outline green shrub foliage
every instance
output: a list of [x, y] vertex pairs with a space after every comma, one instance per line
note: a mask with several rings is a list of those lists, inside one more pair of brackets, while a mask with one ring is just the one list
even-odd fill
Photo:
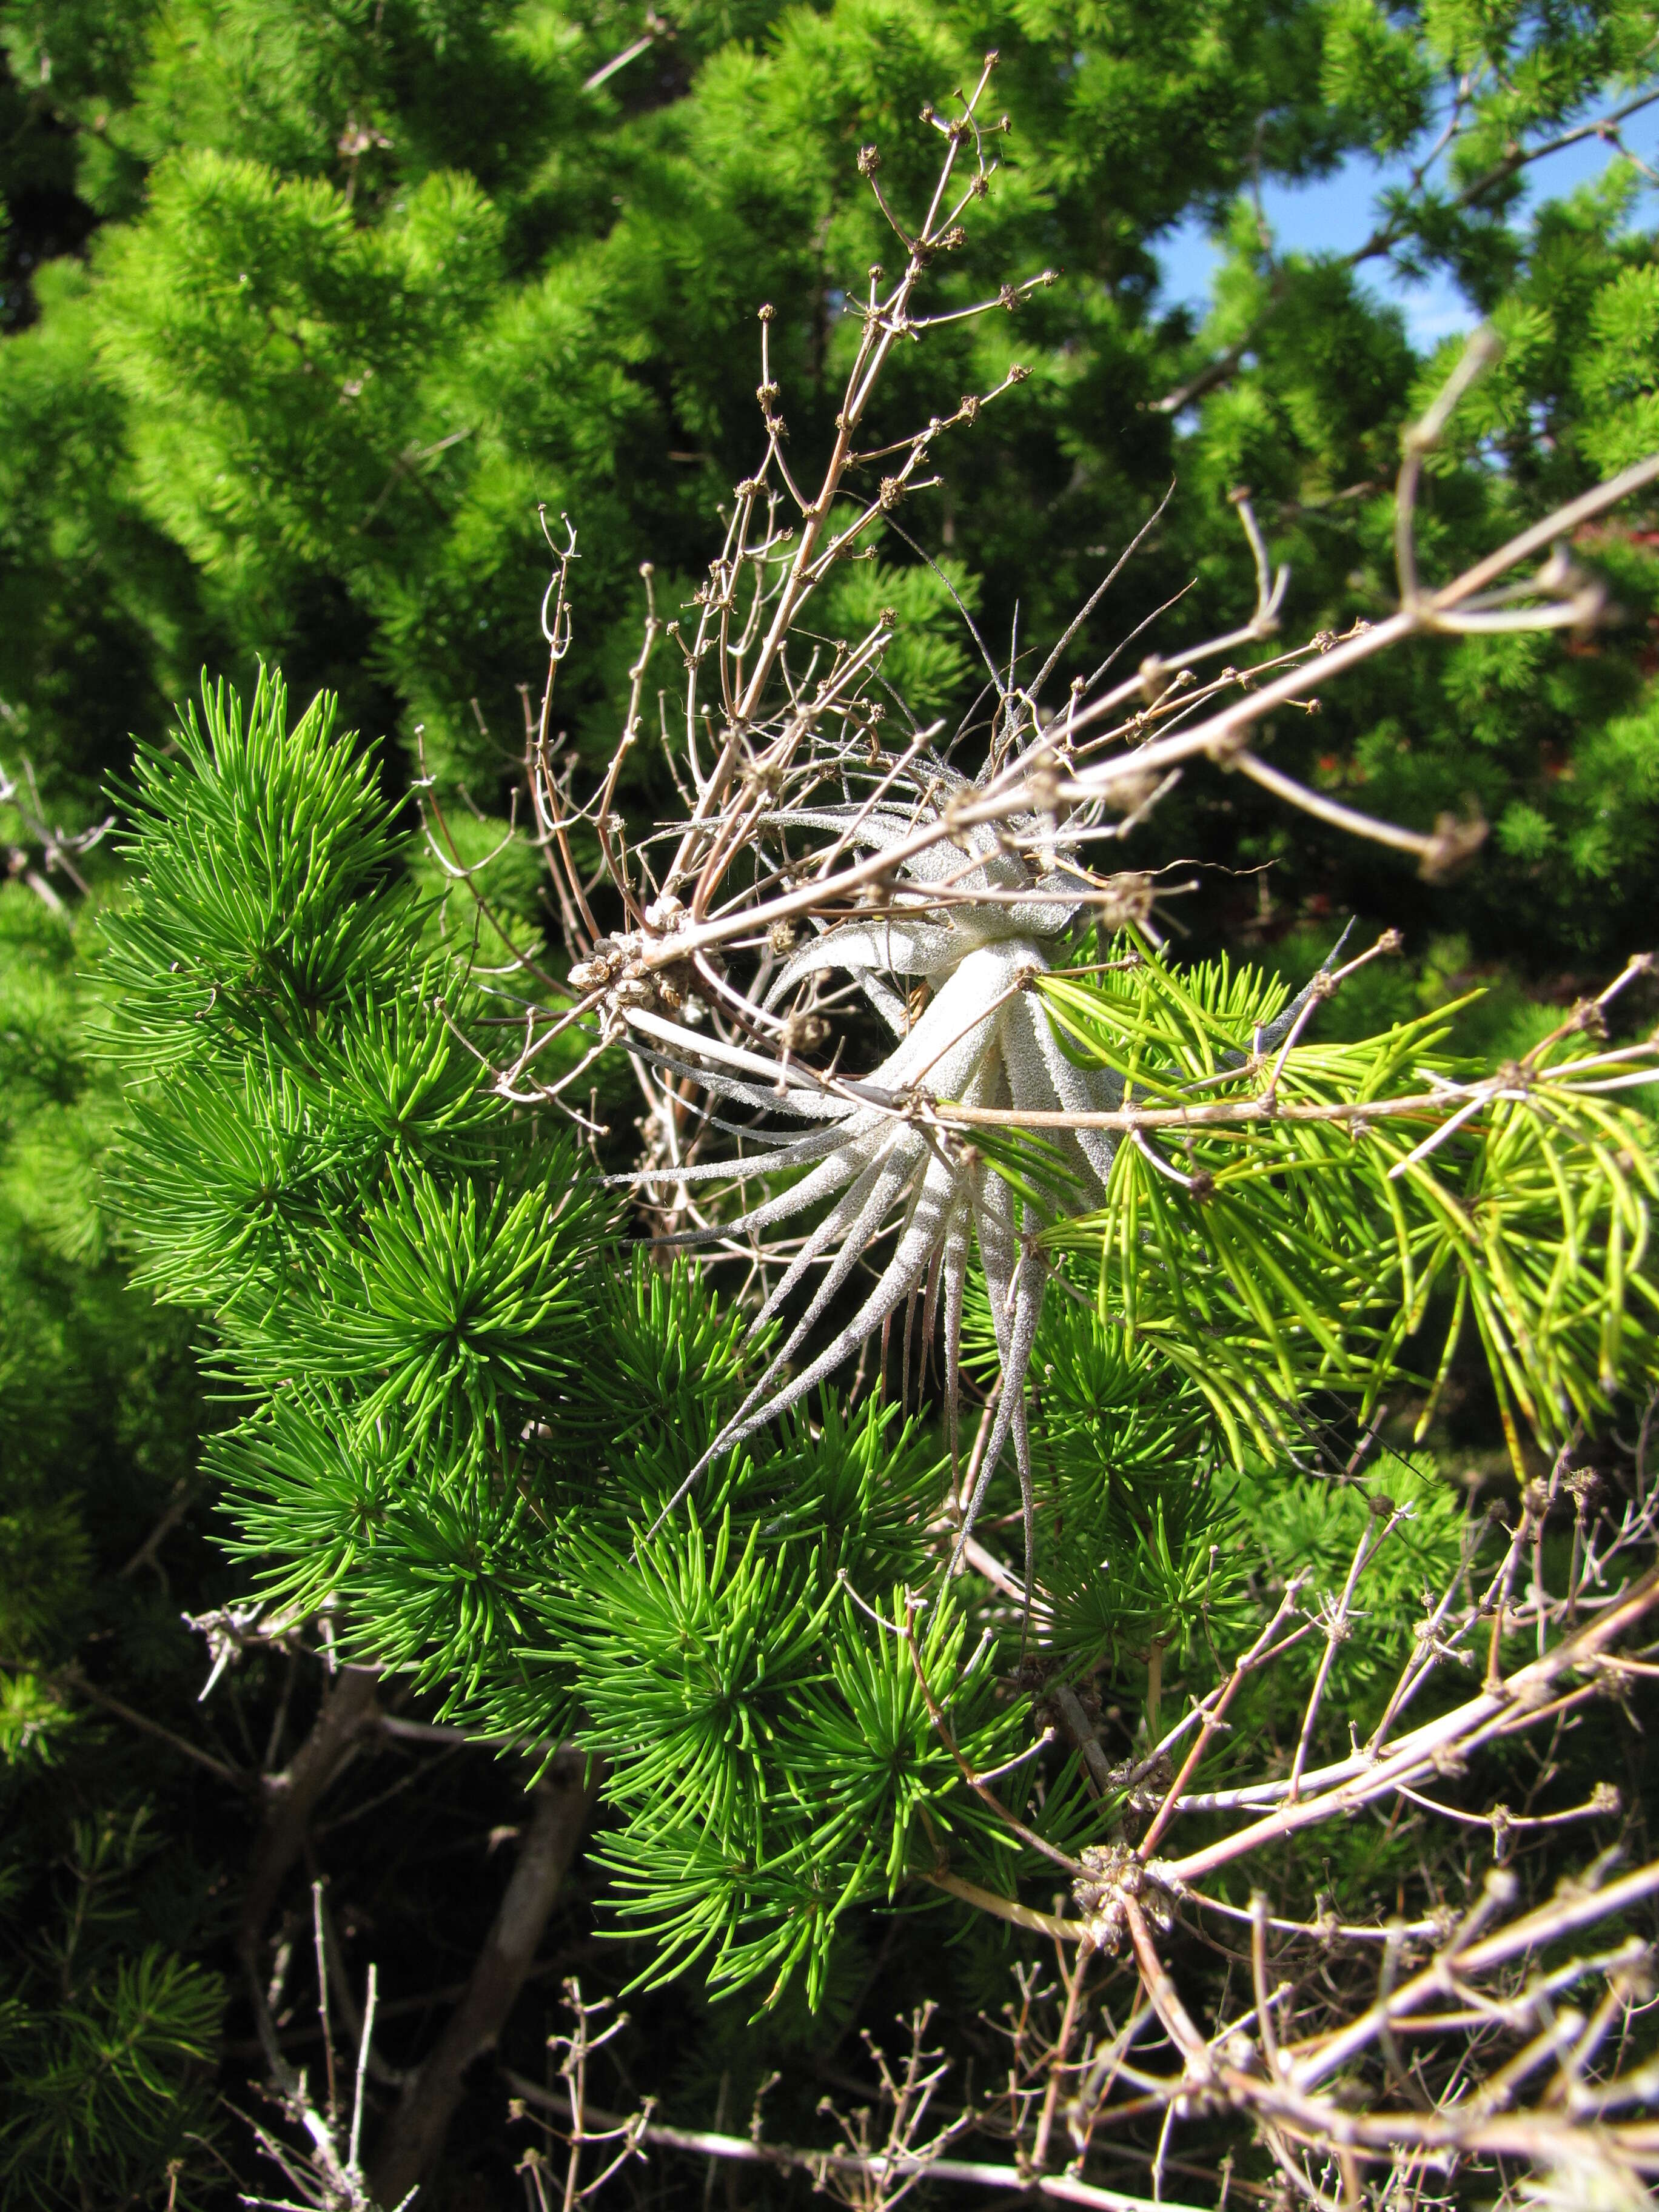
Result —
[[[115, 1183], [145, 1283], [213, 1315], [223, 1382], [247, 1410], [208, 1448], [240, 1559], [261, 1597], [302, 1611], [333, 1603], [346, 1650], [410, 1673], [475, 1729], [503, 1740], [576, 1738], [605, 1764], [611, 1820], [599, 1846], [616, 1924], [650, 1938], [653, 1977], [705, 1958], [712, 1982], [775, 1997], [798, 1969], [817, 2001], [842, 1919], [855, 1905], [921, 1896], [940, 1874], [1004, 1898], [1043, 1863], [1019, 1821], [1059, 1848], [1092, 1831], [1074, 1761], [1033, 1786], [1021, 1657], [1079, 1678], [1146, 1664], [1153, 1726], [1164, 1668], [1190, 1679], [1252, 1618], [1261, 1551], [1327, 1569], [1365, 1512], [1267, 1469], [1320, 1393], [1375, 1396], [1442, 1291], [1443, 1373], [1469, 1304], [1511, 1418], [1549, 1439], [1654, 1364], [1656, 1300], [1644, 1246], [1655, 1150], [1637, 1110], [1600, 1095], [1503, 1111], [1394, 1182], [1422, 1134], [1412, 1121], [1217, 1123], [1178, 1184], [1125, 1144], [1104, 1211], [1060, 1218], [1048, 1234], [1063, 1280], [1040, 1339], [1042, 1566], [1052, 1614], [971, 1629], [958, 1594], [937, 1571], [947, 1468], [926, 1430], [873, 1394], [851, 1413], [833, 1396], [732, 1448], [687, 1498], [680, 1493], [763, 1357], [741, 1312], [688, 1270], [627, 1255], [591, 1163], [492, 1084], [492, 1008], [464, 957], [433, 956], [370, 761], [334, 730], [326, 699], [291, 720], [281, 680], [266, 677], [246, 709], [222, 686], [186, 716], [173, 757], [143, 756], [132, 802], [132, 898], [107, 924], [111, 1036], [137, 1087]], [[1044, 984], [1081, 1054], [1118, 1067], [1150, 1103], [1197, 1078], [1224, 1089], [1284, 987], [1221, 964], [1188, 972], [1121, 945], [1102, 980]], [[1285, 1102], [1385, 1100], [1436, 1060], [1446, 1024], [1431, 1016], [1358, 1044], [1291, 1047], [1279, 1082]], [[1407, 1470], [1421, 1508], [1395, 1570], [1410, 1591], [1456, 1562], [1460, 1516], [1429, 1476]], [[1352, 1716], [1389, 1650], [1389, 1629], [1346, 1663]]]
[[[1249, 570], [1224, 495], [1244, 482], [1293, 580], [1285, 619], [1298, 635], [1376, 616], [1393, 597], [1390, 491], [1399, 434], [1449, 363], [1416, 354], [1382, 275], [1437, 280], [1504, 335], [1504, 362], [1462, 405], [1423, 504], [1425, 573], [1434, 579], [1653, 443], [1651, 186], [1616, 148], [1571, 191], [1531, 156], [1641, 93], [1653, 29], [1646, 0], [1567, 7], [1212, 0], [1179, 8], [958, 6], [951, 0], [674, 5], [644, 51], [633, 12], [514, 0], [465, 8], [345, 0], [157, 0], [137, 9], [18, 0], [7, 12], [0, 169], [15, 256], [0, 361], [0, 735], [30, 750], [56, 805], [86, 810], [132, 730], [155, 739], [204, 659], [251, 684], [259, 659], [281, 656], [299, 690], [338, 690], [349, 714], [494, 808], [516, 753], [546, 556], [538, 507], [580, 529], [580, 611], [562, 710], [590, 757], [607, 754], [632, 651], [642, 558], [670, 595], [707, 560], [707, 517], [749, 465], [758, 306], [779, 306], [771, 360], [800, 465], [825, 441], [855, 329], [845, 298], [887, 235], [852, 159], [873, 142], [900, 205], [931, 160], [914, 119], [996, 46], [1012, 137], [970, 240], [937, 278], [947, 309], [1047, 264], [1061, 276], [1014, 317], [957, 323], [898, 368], [870, 424], [874, 443], [1028, 365], [1022, 400], [941, 453], [942, 478], [843, 589], [899, 615], [902, 684], [921, 707], [963, 705], [976, 681], [945, 584], [910, 548], [926, 542], [992, 634], [1055, 637], [1174, 477], [1165, 523], [1077, 641], [1079, 669], [1183, 586], [1158, 642], [1219, 633], [1249, 601]], [[1537, 967], [1608, 960], [1638, 928], [1659, 801], [1647, 634], [1659, 576], [1645, 533], [1619, 519], [1575, 550], [1606, 570], [1626, 622], [1575, 655], [1528, 637], [1474, 639], [1375, 667], [1277, 736], [1281, 759], [1360, 805], [1419, 825], [1477, 802], [1496, 831], [1479, 879], [1432, 902], [1484, 958], [1525, 945]], [[1420, 921], [1395, 878], [1255, 798], [1194, 791], [1182, 849], [1295, 866], [1292, 902], [1343, 896], [1389, 920]], [[1307, 181], [1349, 155], [1424, 157], [1441, 131], [1446, 84], [1468, 79], [1454, 142], [1417, 185], [1389, 186], [1358, 254], [1281, 251], [1249, 199], [1250, 179]], [[1222, 255], [1207, 310], [1159, 294], [1158, 252], [1181, 222], [1208, 228]]]
[[193, 1493], [203, 1408], [185, 1316], [159, 1310], [125, 1278], [97, 1194], [118, 1102], [116, 1079], [88, 1037], [96, 1001], [84, 954], [97, 917], [53, 911], [21, 882], [0, 888], [0, 2199], [25, 2206], [144, 2201], [173, 2165], [189, 2202], [210, 2161], [223, 1982], [203, 1956], [216, 1938], [209, 1839], [189, 1835], [190, 1790], [87, 1696], [107, 1685], [152, 1717], [188, 1715], [200, 1678], [165, 1578], [152, 1565], [124, 1575], [160, 1515]]
[[[964, 2017], [1000, 1998], [1006, 1931], [935, 1885], [1046, 1905], [1067, 1849], [1136, 1815], [1133, 1791], [1101, 1807], [1062, 1743], [1032, 1732], [1055, 1683], [1075, 1686], [1133, 1761], [1178, 1686], [1200, 1690], [1309, 1571], [1337, 1587], [1384, 1494], [1408, 1516], [1375, 1566], [1321, 1729], [1365, 1726], [1426, 1588], [1473, 1540], [1443, 1430], [1334, 1488], [1310, 1437], [1340, 1407], [1454, 1403], [1493, 1462], [1603, 1423], [1631, 1383], [1652, 1376], [1652, 1123], [1631, 1095], [1486, 1117], [1393, 1176], [1428, 1125], [1215, 1128], [1182, 1156], [1185, 1186], [1121, 1149], [1108, 1202], [1048, 1222], [1055, 1276], [1032, 1364], [1038, 1565], [1048, 1608], [973, 1574], [941, 1593], [948, 1453], [928, 1396], [825, 1395], [732, 1452], [663, 1510], [761, 1369], [765, 1350], [735, 1301], [631, 1249], [599, 1163], [493, 1089], [500, 1007], [477, 975], [548, 915], [522, 842], [491, 866], [488, 919], [411, 834], [400, 796], [418, 773], [469, 864], [496, 846], [540, 682], [544, 519], [580, 529], [560, 720], [590, 763], [609, 754], [638, 643], [639, 565], [672, 613], [704, 569], [711, 515], [754, 459], [755, 309], [775, 302], [770, 337], [798, 471], [831, 435], [854, 333], [845, 288], [891, 255], [854, 167], [876, 143], [896, 204], [923, 179], [915, 118], [989, 46], [1012, 127], [969, 246], [933, 273], [947, 310], [1045, 264], [1061, 273], [1014, 317], [962, 320], [898, 361], [872, 421], [872, 444], [1029, 366], [1018, 407], [988, 414], [814, 611], [852, 630], [892, 609], [885, 672], [926, 716], [955, 717], [980, 682], [964, 608], [997, 653], [1058, 635], [1172, 479], [1163, 523], [1079, 635], [1062, 672], [1092, 668], [1157, 608], [1165, 650], [1232, 627], [1253, 578], [1226, 495], [1250, 487], [1275, 560], [1288, 561], [1287, 635], [1376, 618], [1394, 604], [1392, 483], [1401, 428], [1443, 382], [1457, 340], [1414, 343], [1385, 270], [1446, 285], [1504, 341], [1429, 463], [1417, 513], [1427, 580], [1656, 445], [1652, 179], [1613, 144], [1571, 190], [1529, 157], [1651, 88], [1651, 0], [10, 0], [0, 13], [0, 773], [28, 762], [52, 823], [78, 830], [118, 777], [131, 895], [112, 840], [84, 863], [91, 894], [33, 866], [27, 823], [0, 802], [0, 2197], [41, 2206], [203, 2202], [218, 2186], [206, 2084], [245, 1806], [204, 1812], [199, 1650], [184, 1607], [256, 1594], [417, 1683], [430, 1712], [544, 1748], [574, 1732], [605, 1763], [602, 1923], [659, 1980], [695, 1965], [784, 2036], [858, 1984], [860, 1907], [920, 1915]], [[1415, 884], [1237, 779], [1195, 775], [1126, 847], [1126, 866], [1200, 860], [1202, 894], [1181, 910], [1227, 961], [1167, 960], [1044, 988], [1078, 1058], [1171, 1086], [1224, 1077], [1351, 909], [1408, 932], [1407, 961], [1356, 976], [1291, 1056], [1284, 1094], [1304, 1102], [1516, 1059], [1648, 936], [1659, 852], [1651, 510], [1578, 534], [1620, 615], [1592, 638], [1467, 637], [1375, 660], [1282, 720], [1274, 757], [1342, 800], [1419, 828], [1477, 806], [1492, 826], [1479, 864], [1455, 884]], [[1350, 155], [1420, 159], [1470, 85], [1446, 158], [1377, 207], [1359, 256], [1283, 252], [1259, 216], [1256, 183], [1328, 176]], [[1392, 1912], [1408, 1846], [1328, 1835], [1318, 1875], [1291, 1852], [1282, 1870], [1310, 1899]], [[1294, 1740], [1316, 1642], [1245, 1686], [1214, 1760]], [[762, 2045], [696, 2008], [714, 2123]], [[1160, 289], [1176, 225], [1207, 229], [1219, 254], [1206, 302]], [[653, 745], [624, 774], [636, 820], [675, 799]], [[230, 677], [173, 726], [204, 663]], [[1035, 1148], [997, 1155], [1052, 1197]]]
[[[597, 1180], [565, 1140], [495, 1097], [483, 1052], [490, 1035], [464, 968], [428, 957], [387, 812], [322, 701], [290, 725], [282, 683], [270, 678], [244, 709], [222, 689], [187, 718], [176, 758], [143, 757], [134, 799], [136, 895], [108, 925], [112, 1035], [140, 1082], [115, 1187], [143, 1255], [140, 1279], [214, 1314], [223, 1379], [251, 1410], [210, 1443], [209, 1466], [235, 1516], [234, 1544], [263, 1595], [301, 1609], [339, 1601], [349, 1649], [412, 1671], [485, 1732], [552, 1738], [574, 1727], [606, 1762], [620, 1823], [605, 1844], [623, 1920], [647, 1923], [667, 1967], [713, 1947], [717, 1981], [782, 1976], [801, 1961], [816, 1991], [838, 1917], [857, 1901], [892, 1894], [948, 1838], [983, 1879], [1012, 1880], [1001, 1836], [938, 1736], [906, 1636], [904, 1585], [921, 1586], [940, 1465], [916, 1430], [872, 1401], [849, 1419], [830, 1403], [760, 1453], [738, 1452], [690, 1510], [662, 1515], [754, 1368], [746, 1332], [682, 1266], [665, 1277], [621, 1252]], [[963, 1619], [943, 1600], [930, 1608], [914, 1646], [921, 1674], [939, 1682], [965, 1756], [994, 1766], [1019, 1732], [1019, 1716], [995, 1693], [993, 1646], [964, 1652]]]

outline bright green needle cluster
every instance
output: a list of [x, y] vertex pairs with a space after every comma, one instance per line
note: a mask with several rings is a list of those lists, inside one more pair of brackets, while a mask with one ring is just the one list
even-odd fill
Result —
[[712, 1948], [715, 1983], [783, 1982], [799, 1966], [816, 1999], [840, 1916], [950, 1862], [1006, 1891], [1019, 1855], [960, 1765], [998, 1766], [1022, 1741], [1025, 1715], [1003, 1692], [995, 1636], [965, 1650], [966, 1618], [945, 1597], [920, 1601], [943, 1470], [927, 1437], [877, 1402], [794, 1419], [763, 1448], [734, 1452], [688, 1505], [665, 1510], [755, 1371], [751, 1334], [688, 1273], [629, 1267], [614, 1240], [599, 1182], [570, 1143], [496, 1096], [484, 1055], [490, 1031], [462, 965], [432, 957], [374, 771], [334, 731], [325, 702], [290, 724], [283, 685], [265, 678], [246, 711], [222, 689], [185, 720], [178, 760], [143, 757], [134, 799], [135, 896], [108, 927], [111, 1040], [133, 1078], [131, 1128], [116, 1181], [145, 1279], [166, 1297], [212, 1309], [224, 1382], [245, 1411], [207, 1452], [262, 1595], [299, 1613], [331, 1602], [349, 1650], [412, 1674], [484, 1734], [549, 1742], [572, 1730], [605, 1762], [617, 1820], [602, 1842], [623, 1923], [652, 1935], [665, 1972]]
[[[1426, 1357], [1443, 1383], [1468, 1326], [1479, 1335], [1516, 1460], [1523, 1427], [1552, 1446], [1604, 1413], [1621, 1381], [1654, 1368], [1659, 1310], [1650, 1241], [1659, 1171], [1653, 1116], [1641, 1106], [1652, 1059], [1606, 1051], [1598, 1010], [1572, 1017], [1521, 1060], [1498, 1069], [1445, 1051], [1454, 1006], [1352, 1043], [1290, 1039], [1283, 1052], [1250, 1051], [1283, 993], [1224, 959], [1181, 973], [1148, 948], [1124, 941], [1121, 962], [1094, 979], [1047, 978], [1043, 996], [1079, 1058], [1115, 1070], [1150, 1119], [1146, 1140], [1119, 1146], [1106, 1206], [1051, 1231], [1053, 1248], [1095, 1259], [1098, 1310], [1172, 1365], [1207, 1401], [1237, 1455], [1248, 1438], [1269, 1449], [1311, 1394], [1337, 1389], [1372, 1404], [1394, 1376]], [[1424, 1400], [1419, 1436], [1434, 1418], [1436, 1390]]]

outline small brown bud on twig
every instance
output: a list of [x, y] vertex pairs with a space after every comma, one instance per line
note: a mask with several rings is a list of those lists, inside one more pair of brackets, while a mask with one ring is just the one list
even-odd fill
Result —
[[568, 978], [570, 988], [583, 994], [606, 985], [617, 969], [621, 957], [620, 949], [612, 939], [601, 939], [595, 944], [590, 960], [572, 965]]
[[822, 1016], [797, 1011], [786, 1019], [780, 1032], [780, 1040], [785, 1049], [793, 1052], [817, 1046], [826, 1041], [830, 1034], [830, 1024]]
[[1059, 763], [1052, 750], [1046, 747], [1029, 759], [1026, 787], [1032, 810], [1039, 813], [1053, 813], [1057, 804], [1059, 793]]
[[878, 148], [872, 143], [861, 148], [857, 157], [857, 168], [860, 174], [866, 178], [873, 174], [879, 167], [881, 159]]
[[769, 303], [764, 303], [757, 310], [757, 319], [763, 323], [770, 324], [775, 318], [775, 308]]
[[1146, 656], [1141, 663], [1139, 672], [1139, 687], [1144, 699], [1150, 704], [1155, 704], [1169, 689], [1170, 679], [1170, 674], [1160, 657], [1154, 653]]

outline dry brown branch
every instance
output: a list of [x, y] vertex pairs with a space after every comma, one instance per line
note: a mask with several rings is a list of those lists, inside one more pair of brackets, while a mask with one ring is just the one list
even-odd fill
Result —
[[280, 1773], [260, 1778], [265, 1812], [243, 1897], [236, 1945], [252, 1987], [260, 1988], [257, 1953], [287, 1874], [301, 1855], [307, 1829], [318, 1801], [356, 1753], [363, 1733], [374, 1724], [379, 1675], [372, 1669], [348, 1666], [326, 1684], [315, 1723], [300, 1750]]
[[318, 2014], [324, 2048], [326, 2093], [319, 2108], [306, 2074], [291, 2064], [279, 2046], [264, 1995], [254, 1980], [255, 2005], [272, 2080], [286, 2118], [304, 2137], [304, 2148], [295, 2149], [257, 2120], [248, 2123], [262, 2151], [283, 2172], [297, 2194], [294, 2198], [245, 2196], [240, 2200], [264, 2212], [403, 2212], [403, 2202], [390, 2209], [376, 2203], [365, 2172], [361, 2152], [368, 2081], [388, 2075], [374, 2054], [373, 2039], [378, 2009], [377, 1972], [372, 1963], [368, 1971], [363, 2006], [353, 2022], [357, 2048], [348, 2120], [344, 2112], [329, 2000], [331, 1989], [343, 1990], [339, 1962], [331, 1951], [323, 1886], [313, 1881], [313, 1898]]
[[599, 1787], [593, 1764], [577, 1753], [556, 1758], [532, 1790], [532, 1816], [499, 1911], [465, 1990], [436, 2046], [409, 2079], [396, 2112], [388, 2118], [374, 2171], [374, 2195], [381, 2205], [398, 2204], [420, 2185], [441, 2151], [469, 2069], [478, 2056], [493, 2048], [523, 1984], [556, 1896], [581, 1841]]
[[[972, 2112], [962, 2112], [926, 2135], [930, 2108], [950, 2069], [923, 2046], [932, 2012], [926, 2006], [906, 2023], [906, 2054], [896, 2066], [874, 2039], [864, 2039], [876, 2080], [871, 2104], [847, 2115], [827, 2098], [819, 2107], [842, 2138], [839, 2145], [811, 2149], [768, 2142], [757, 2124], [747, 2137], [670, 2125], [654, 2118], [653, 2100], [630, 2116], [601, 2109], [591, 2100], [589, 2077], [592, 2060], [627, 2023], [624, 2014], [595, 2032], [609, 2005], [586, 2002], [574, 1982], [567, 1984], [567, 2004], [576, 2018], [573, 2033], [551, 2039], [565, 2088], [557, 2093], [520, 2074], [503, 2069], [517, 2118], [532, 2110], [560, 2116], [546, 2130], [566, 2146], [560, 2212], [591, 2198], [626, 2161], [655, 2148], [695, 2157], [806, 2173], [816, 2189], [859, 2212], [888, 2212], [922, 2182], [951, 2183], [1036, 2196], [1110, 2212], [1153, 2212], [1152, 2199], [1091, 2183], [1068, 2172], [1038, 2173], [1027, 2166], [962, 2160], [947, 2154], [948, 2146], [975, 2122]], [[538, 2203], [553, 2212], [550, 2162], [538, 2150], [520, 2163], [535, 2175]], [[603, 2167], [584, 2181], [581, 2153], [597, 2145]], [[1162, 2197], [1163, 2212], [1194, 2212], [1194, 2208]]]

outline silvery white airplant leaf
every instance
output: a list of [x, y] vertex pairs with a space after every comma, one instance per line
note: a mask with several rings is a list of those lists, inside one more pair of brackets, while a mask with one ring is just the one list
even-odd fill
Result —
[[[801, 1400], [913, 1297], [922, 1296], [924, 1341], [943, 1317], [949, 1417], [955, 1449], [963, 1293], [971, 1250], [977, 1248], [989, 1295], [1003, 1375], [1000, 1395], [962, 1534], [965, 1539], [1002, 1452], [1012, 1438], [1026, 1504], [1030, 1553], [1030, 1471], [1024, 1384], [1048, 1273], [1013, 1188], [979, 1152], [927, 1121], [928, 1100], [1044, 1110], [1104, 1110], [1116, 1105], [1122, 1088], [1115, 1074], [1079, 1067], [1066, 1058], [1031, 983], [1052, 964], [1054, 941], [1078, 916], [1087, 882], [1061, 869], [1038, 877], [982, 829], [960, 842], [934, 846], [899, 869], [896, 881], [919, 886], [949, 884], [956, 897], [933, 913], [871, 917], [830, 928], [790, 955], [770, 982], [762, 1010], [769, 1012], [815, 979], [842, 974], [856, 981], [896, 1039], [868, 1075], [827, 1088], [749, 1048], [728, 1046], [647, 1010], [627, 1014], [635, 1037], [666, 1071], [691, 1075], [714, 1098], [812, 1126], [769, 1152], [763, 1170], [805, 1170], [793, 1186], [719, 1227], [674, 1241], [764, 1237], [821, 1208], [821, 1216], [782, 1268], [759, 1317], [770, 1322], [802, 1291], [805, 1301], [754, 1387], [687, 1480], [688, 1489], [713, 1458]], [[848, 806], [779, 814], [776, 827], [827, 831], [849, 848], [884, 851], [913, 836], [922, 814]], [[785, 1379], [826, 1311], [882, 1233], [896, 1226], [889, 1252], [853, 1317]], [[1099, 1131], [1065, 1132], [1056, 1146], [1086, 1205], [1104, 1194], [1115, 1140]], [[659, 1171], [684, 1181], [731, 1179], [731, 1163]], [[912, 1024], [903, 989], [918, 978], [933, 987], [933, 998]], [[974, 892], [1031, 893], [1005, 902], [973, 900]]]
[[[781, 1271], [758, 1316], [770, 1322], [817, 1277], [759, 1379], [683, 1485], [682, 1497], [714, 1458], [800, 1401], [918, 1293], [923, 1297], [923, 1342], [943, 1320], [947, 1416], [955, 1463], [964, 1286], [972, 1249], [978, 1249], [1002, 1370], [999, 1400], [957, 1541], [958, 1561], [1000, 1455], [1012, 1440], [1025, 1507], [1027, 1583], [1031, 1571], [1032, 1495], [1024, 1383], [1049, 1276], [1027, 1203], [981, 1153], [933, 1122], [925, 1109], [936, 1101], [1049, 1114], [1109, 1112], [1121, 1103], [1121, 1079], [1067, 1058], [1033, 982], [1053, 966], [1057, 944], [1084, 908], [1089, 881], [1060, 863], [1038, 875], [985, 828], [936, 844], [896, 869], [896, 885], [951, 887], [950, 903], [834, 926], [785, 958], [758, 1010], [769, 1016], [794, 992], [838, 972], [854, 980], [896, 1036], [890, 1051], [867, 1075], [827, 1081], [753, 1046], [732, 1045], [644, 1008], [625, 1012], [635, 1048], [672, 1075], [690, 1077], [714, 1099], [755, 1110], [769, 1123], [806, 1123], [792, 1136], [764, 1126], [742, 1133], [772, 1145], [757, 1171], [805, 1170], [793, 1186], [716, 1228], [665, 1240], [686, 1244], [767, 1235], [823, 1209]], [[892, 850], [930, 817], [927, 810], [848, 805], [776, 814], [776, 828], [830, 832], [838, 849]], [[1106, 1195], [1118, 1137], [1085, 1127], [1052, 1138], [1082, 1207]], [[825, 1312], [885, 1231], [892, 1244], [853, 1317], [791, 1373]], [[732, 1162], [649, 1170], [652, 1180], [731, 1181]], [[926, 1009], [911, 1023], [903, 987], [918, 977], [933, 988]], [[1288, 1033], [1307, 993], [1262, 1037], [1269, 1049]]]

